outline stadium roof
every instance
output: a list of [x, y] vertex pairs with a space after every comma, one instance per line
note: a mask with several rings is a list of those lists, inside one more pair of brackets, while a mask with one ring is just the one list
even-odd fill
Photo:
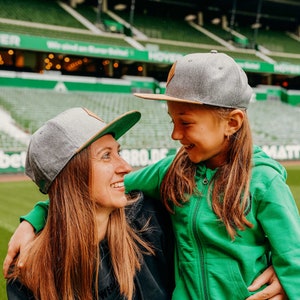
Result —
[[[228, 1], [220, 0], [187, 0], [183, 1], [175, 0], [139, 0], [135, 2], [136, 8], [149, 9], [153, 6], [161, 5], [162, 6], [167, 6], [170, 12], [179, 10], [183, 13], [189, 12], [190, 13], [196, 13], [199, 11], [209, 14], [214, 14], [227, 15], [228, 19], [232, 18], [232, 15], [235, 14], [235, 18], [240, 22], [250, 22], [255, 23], [259, 14], [260, 22], [264, 22], [267, 25], [274, 27], [287, 28], [298, 26], [300, 22], [300, 0], [226, 0]], [[115, 5], [120, 3], [124, 4], [130, 9], [132, 0], [108, 0], [108, 5]]]

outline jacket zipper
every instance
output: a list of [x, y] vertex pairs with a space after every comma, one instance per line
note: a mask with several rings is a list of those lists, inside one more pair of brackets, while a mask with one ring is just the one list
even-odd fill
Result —
[[[196, 220], [198, 215], [199, 207], [200, 209], [200, 204], [201, 198], [200, 201], [196, 201], [195, 210], [194, 209], [193, 220], [193, 225], [192, 223], [193, 232], [196, 242], [198, 246], [200, 259], [200, 270], [202, 278], [202, 285], [200, 281], [200, 286], [204, 287], [203, 288], [203, 293], [204, 299], [202, 300], [209, 300], [208, 289], [206, 279], [206, 271], [204, 265], [204, 257], [202, 244], [200, 238], [198, 237], [196, 225]], [[206, 193], [206, 186], [209, 182], [206, 176], [205, 177], [202, 181], [202, 186], [204, 186], [205, 187], [205, 191]]]

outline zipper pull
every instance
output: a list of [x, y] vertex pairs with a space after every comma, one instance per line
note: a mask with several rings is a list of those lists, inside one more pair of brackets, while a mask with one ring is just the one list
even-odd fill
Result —
[[209, 182], [207, 178], [205, 177], [202, 182], [204, 185], [207, 185]]

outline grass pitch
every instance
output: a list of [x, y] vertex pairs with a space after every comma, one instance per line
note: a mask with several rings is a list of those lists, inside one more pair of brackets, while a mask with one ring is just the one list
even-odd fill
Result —
[[[0, 182], [0, 193], [1, 197], [0, 206], [0, 233], [1, 238], [0, 247], [0, 262], [2, 267], [3, 261], [6, 255], [8, 241], [19, 223], [19, 216], [23, 215], [30, 211], [36, 202], [38, 201], [47, 199], [47, 196], [41, 194], [38, 190], [35, 184], [30, 181], [21, 181], [17, 182]], [[293, 194], [299, 210], [300, 210], [300, 164], [296, 165], [286, 166], [288, 174], [287, 182], [290, 187]], [[0, 280], [0, 299], [6, 299], [5, 282], [2, 274]]]

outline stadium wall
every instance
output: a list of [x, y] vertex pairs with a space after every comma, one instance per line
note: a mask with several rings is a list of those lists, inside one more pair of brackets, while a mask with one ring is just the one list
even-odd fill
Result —
[[[165, 93], [165, 82], [159, 82], [153, 78], [149, 77], [135, 76], [123, 76], [122, 79], [103, 78], [76, 76], [61, 75], [51, 71], [45, 74], [34, 74], [25, 72], [5, 71], [0, 71], [0, 86], [32, 88], [49, 89], [53, 89], [57, 91], [76, 91], [99, 92], [108, 92], [129, 93], [138, 92], [161, 93]], [[264, 85], [259, 85], [253, 89], [256, 100], [266, 100], [270, 97], [274, 96], [286, 103], [296, 106], [300, 105], [300, 90], [287, 90], [281, 87]]]
[[[58, 75], [54, 73], [44, 74], [34, 74], [23, 72], [0, 71], [0, 86], [52, 89], [62, 91], [112, 92], [125, 93], [140, 92], [165, 92], [165, 83], [159, 83], [152, 78], [131, 76], [126, 76], [122, 79], [89, 78], [89, 77]], [[172, 149], [163, 148], [159, 149], [123, 149], [123, 157], [135, 168], [143, 167], [153, 163], [171, 154], [176, 153], [177, 149], [171, 148]], [[0, 150], [0, 174], [9, 173], [24, 173], [26, 151], [5, 151], [5, 149]], [[300, 145], [263, 145], [262, 147], [265, 152], [273, 158], [280, 161], [300, 161]], [[254, 89], [256, 100], [264, 101], [271, 95], [275, 95], [285, 102], [289, 101], [288, 95], [295, 96], [291, 91], [287, 91], [282, 88], [266, 86], [262, 85]], [[300, 93], [298, 93], [294, 104], [297, 105], [297, 97], [300, 97]]]
[[60, 75], [53, 72], [49, 72], [46, 74], [35, 74], [24, 72], [4, 71], [0, 71], [0, 86], [26, 88], [52, 89], [59, 91], [78, 91], [101, 92], [116, 92], [120, 93], [145, 92], [155, 92], [158, 87], [159, 89], [159, 83], [153, 78], [137, 76], [125, 76], [121, 79], [76, 76]]
[[[160, 149], [122, 149], [121, 155], [132, 167], [137, 168], [143, 167], [152, 164], [169, 155], [175, 154], [178, 149], [174, 148], [166, 149], [168, 148], [162, 148]], [[0, 174], [12, 173], [23, 173], [25, 168], [26, 151], [15, 152], [11, 151], [0, 151]], [[265, 145], [261, 147], [267, 154], [276, 160], [281, 161], [300, 161], [300, 145]]]

